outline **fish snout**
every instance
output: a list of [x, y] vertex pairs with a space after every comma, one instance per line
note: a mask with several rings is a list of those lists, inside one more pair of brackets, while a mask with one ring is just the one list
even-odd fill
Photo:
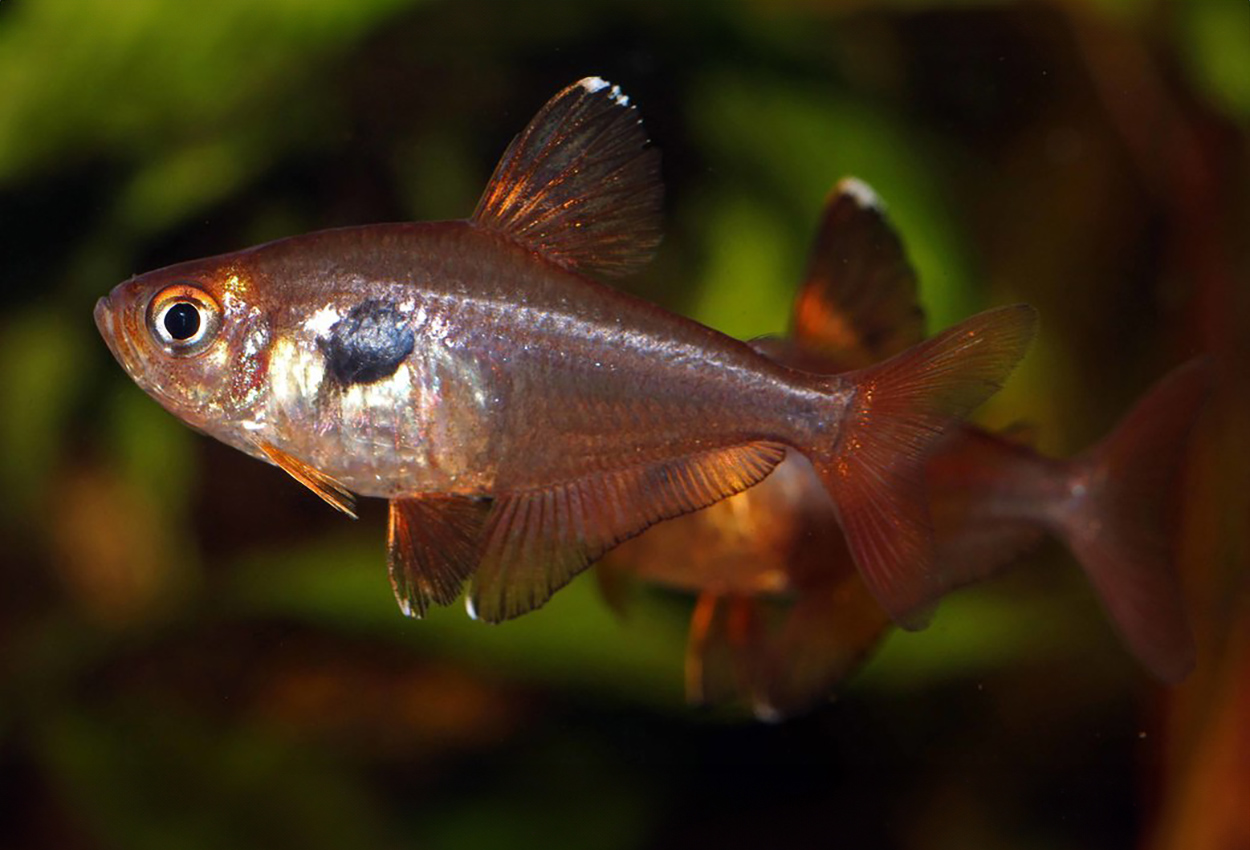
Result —
[[114, 332], [112, 311], [109, 296], [106, 295], [98, 299], [94, 309], [94, 318], [97, 328], [102, 336], [107, 340], [111, 338]]
[[115, 303], [111, 296], [115, 293], [99, 298], [94, 309], [94, 320], [101, 337], [116, 360], [125, 368], [129, 370], [131, 366], [127, 354], [130, 347], [125, 337], [123, 319], [118, 314]]

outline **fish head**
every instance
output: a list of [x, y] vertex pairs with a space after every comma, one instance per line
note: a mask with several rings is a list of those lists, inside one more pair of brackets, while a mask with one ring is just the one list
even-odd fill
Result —
[[192, 426], [232, 442], [224, 431], [231, 431], [255, 395], [267, 363], [268, 326], [249, 275], [228, 257], [183, 263], [137, 276], [120, 284], [95, 304], [94, 319], [105, 343], [130, 377], [162, 406]]

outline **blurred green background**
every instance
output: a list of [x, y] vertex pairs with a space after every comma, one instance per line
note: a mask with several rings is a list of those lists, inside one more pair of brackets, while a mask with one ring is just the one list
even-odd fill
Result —
[[[8, 848], [458, 847], [1250, 848], [1244, 801], [1250, 797], [1250, 641], [1246, 557], [1250, 352], [1250, 11], [1241, 0], [771, 2], [383, 0], [231, 0], [192, 6], [167, 0], [0, 0], [0, 752], [0, 846]], [[1002, 578], [951, 596], [928, 631], [895, 637], [829, 706], [783, 725], [759, 725], [740, 712], [687, 709], [680, 688], [688, 601], [648, 592], [624, 622], [613, 617], [585, 576], [538, 613], [496, 628], [470, 622], [458, 606], [416, 623], [399, 615], [384, 572], [384, 505], [366, 502], [358, 524], [339, 517], [278, 471], [190, 432], [133, 386], [107, 353], [90, 319], [94, 300], [134, 272], [343, 223], [466, 216], [507, 141], [555, 90], [590, 73], [622, 85], [665, 155], [667, 235], [656, 264], [622, 286], [741, 337], [782, 331], [825, 192], [846, 173], [868, 180], [885, 200], [917, 266], [933, 330], [989, 305], [1025, 300], [1040, 308], [1043, 330], [1027, 362], [982, 416], [988, 423], [1036, 422], [1044, 451], [1071, 454], [1098, 438], [1165, 369], [1202, 350], [1217, 354], [1223, 378], [1200, 424], [1183, 488], [1180, 565], [1201, 648], [1200, 668], [1182, 689], [1157, 690], [1122, 652], [1069, 557], [1051, 545]]]

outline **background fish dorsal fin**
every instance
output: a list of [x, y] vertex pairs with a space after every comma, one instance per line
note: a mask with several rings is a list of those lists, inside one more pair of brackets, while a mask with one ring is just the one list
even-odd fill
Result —
[[916, 274], [907, 259], [901, 241], [888, 220], [881, 202], [868, 186], [855, 178], [844, 178], [834, 188], [824, 210], [804, 282], [796, 298], [793, 316], [793, 336], [806, 351], [835, 363], [840, 369], [860, 368], [895, 355], [925, 338], [925, 315], [918, 301]]
[[567, 269], [606, 276], [624, 276], [648, 263], [661, 239], [661, 209], [663, 193], [657, 149], [650, 146], [637, 112], [619, 88], [596, 77], [587, 77], [556, 94], [507, 148], [471, 218], [475, 224], [499, 232]]

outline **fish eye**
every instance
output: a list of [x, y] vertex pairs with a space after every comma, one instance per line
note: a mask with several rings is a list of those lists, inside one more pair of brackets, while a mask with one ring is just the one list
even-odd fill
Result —
[[216, 338], [221, 323], [221, 310], [215, 299], [200, 287], [187, 283], [180, 283], [169, 286], [157, 293], [150, 303], [147, 318], [148, 331], [167, 353], [177, 356], [192, 356], [201, 352]]

